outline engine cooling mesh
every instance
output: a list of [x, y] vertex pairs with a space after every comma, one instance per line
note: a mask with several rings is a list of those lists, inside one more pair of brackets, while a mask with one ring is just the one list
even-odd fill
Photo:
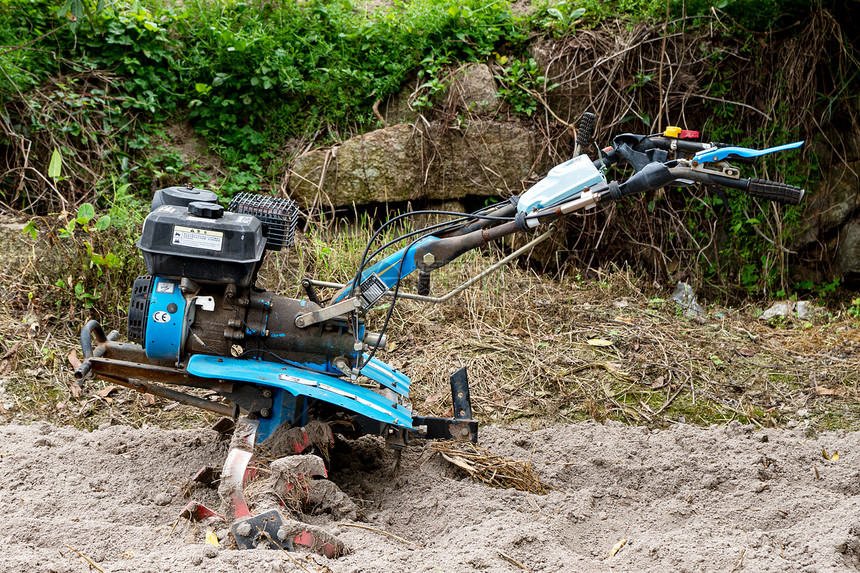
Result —
[[258, 218], [262, 224], [262, 231], [267, 240], [266, 248], [273, 251], [278, 251], [283, 247], [289, 247], [293, 245], [295, 232], [298, 221], [299, 211], [297, 204], [289, 199], [241, 193], [231, 200], [227, 210], [235, 213], [252, 215]]

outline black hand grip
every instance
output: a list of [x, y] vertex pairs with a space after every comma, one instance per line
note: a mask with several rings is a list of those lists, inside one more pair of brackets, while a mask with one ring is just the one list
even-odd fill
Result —
[[782, 183], [752, 178], [749, 183], [748, 193], [755, 197], [790, 205], [798, 205], [805, 194], [805, 190], [798, 187]]
[[672, 183], [676, 178], [669, 168], [658, 162], [653, 162], [646, 165], [643, 169], [631, 176], [623, 186], [622, 195], [630, 195], [658, 189]]
[[423, 296], [428, 296], [430, 293], [430, 279], [431, 273], [423, 271], [419, 271], [418, 279], [417, 284], [417, 294]]
[[590, 143], [590, 141], [593, 135], [595, 122], [596, 118], [595, 114], [589, 112], [585, 112], [582, 117], [577, 132], [576, 143], [581, 150], [585, 150]]

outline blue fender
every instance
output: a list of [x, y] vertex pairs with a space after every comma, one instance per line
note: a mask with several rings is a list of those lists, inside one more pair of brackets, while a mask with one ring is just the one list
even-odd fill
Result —
[[304, 396], [330, 403], [374, 420], [406, 429], [412, 429], [412, 411], [403, 406], [368, 388], [320, 372], [302, 369], [290, 365], [250, 359], [242, 360], [233, 358], [202, 355], [194, 355], [189, 360], [186, 370], [192, 375], [204, 378], [246, 382], [281, 389], [294, 396]]

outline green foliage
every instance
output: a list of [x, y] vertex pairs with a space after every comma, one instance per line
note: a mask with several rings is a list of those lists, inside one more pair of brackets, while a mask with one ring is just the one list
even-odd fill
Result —
[[794, 25], [803, 19], [815, 4], [804, 0], [687, 0], [683, 3], [672, 3], [674, 17], [682, 16], [684, 9], [688, 15], [703, 14], [709, 14], [712, 8], [729, 17], [728, 21], [743, 30], [752, 31], [767, 31], [780, 30]]
[[578, 5], [571, 2], [563, 1], [562, 2], [542, 4], [536, 7], [535, 12], [532, 18], [533, 25], [551, 31], [553, 35], [560, 36], [573, 33], [576, 25], [586, 12], [586, 8], [576, 7]]
[[514, 59], [509, 61], [509, 65], [504, 68], [504, 74], [495, 76], [501, 83], [503, 87], [499, 89], [499, 94], [509, 102], [516, 113], [530, 116], [537, 110], [538, 100], [535, 95], [552, 89], [556, 86], [546, 86], [546, 79], [541, 73], [540, 68], [532, 57], [524, 61]]
[[[425, 102], [430, 101], [437, 87], [433, 68], [447, 61], [480, 61], [499, 49], [525, 41], [528, 25], [513, 17], [506, 2], [485, 3], [477, 0], [404, 2], [370, 12], [360, 11], [347, 1], [295, 0], [253, 6], [245, 2], [195, 2], [182, 7], [153, 0], [135, 1], [117, 0], [104, 6], [92, 0], [68, 0], [59, 11], [49, 0], [0, 0], [10, 8], [0, 12], [0, 39], [10, 46], [37, 39], [47, 31], [54, 32], [31, 47], [0, 55], [0, 65], [12, 71], [11, 82], [0, 77], [0, 96], [8, 97], [25, 92], [51, 76], [66, 74], [63, 84], [52, 86], [48, 97], [63, 100], [67, 120], [74, 114], [76, 121], [58, 121], [53, 107], [27, 93], [27, 124], [18, 127], [28, 134], [56, 132], [79, 139], [60, 151], [68, 162], [88, 160], [74, 154], [80, 143], [95, 133], [110, 131], [116, 144], [100, 151], [114, 174], [147, 188], [153, 176], [140, 162], [141, 155], [148, 159], [154, 155], [153, 126], [179, 114], [187, 117], [232, 174], [221, 190], [227, 197], [240, 190], [260, 190], [279, 148], [286, 139], [313, 136], [323, 140], [375, 126], [372, 103], [399, 91], [409, 75], [424, 70], [429, 80]], [[118, 77], [95, 90], [84, 88], [79, 77], [97, 70], [109, 70]], [[103, 120], [104, 113], [109, 122], [124, 121], [109, 131], [92, 124]], [[144, 114], [145, 122], [128, 121], [131, 114]], [[75, 16], [75, 29], [67, 25], [67, 15]]]
[[851, 300], [851, 305], [847, 311], [849, 316], [855, 319], [860, 319], [860, 298], [856, 298]]
[[103, 198], [108, 207], [100, 213], [92, 203], [82, 203], [74, 215], [65, 213], [55, 216], [32, 218], [22, 231], [35, 240], [41, 236], [55, 245], [56, 259], [47, 258], [41, 261], [35, 283], [42, 285], [36, 294], [42, 301], [49, 301], [59, 308], [70, 305], [87, 310], [98, 310], [102, 312], [123, 312], [126, 307], [126, 286], [139, 272], [138, 256], [133, 239], [137, 234], [146, 211], [146, 204], [130, 194], [128, 183], [114, 187], [112, 195]]

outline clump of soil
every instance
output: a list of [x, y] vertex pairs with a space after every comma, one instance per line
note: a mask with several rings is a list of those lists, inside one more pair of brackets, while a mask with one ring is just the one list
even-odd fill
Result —
[[[814, 436], [803, 430], [760, 430], [734, 423], [724, 427], [702, 428], [679, 424], [662, 431], [593, 422], [536, 428], [482, 428], [481, 445], [498, 454], [530, 461], [543, 480], [554, 488], [545, 495], [490, 488], [473, 481], [454, 466], [418, 446], [407, 448], [396, 471], [394, 454], [370, 437], [336, 447], [331, 478], [361, 506], [364, 522], [340, 522], [317, 516], [313, 521], [347, 542], [354, 552], [337, 560], [298, 552], [291, 557], [313, 572], [516, 571], [842, 571], [860, 566], [860, 462], [857, 433], [829, 432]], [[203, 543], [204, 529], [177, 517], [187, 501], [185, 484], [198, 468], [223, 463], [226, 445], [212, 431], [143, 429], [113, 426], [91, 432], [39, 424], [0, 426], [0, 512], [5, 518], [0, 540], [5, 570], [11, 573], [38, 571], [70, 573], [91, 570], [80, 554], [104, 571], [136, 573], [170, 571], [301, 571], [282, 551], [238, 551]], [[214, 488], [194, 490], [194, 499], [218, 507]]]

